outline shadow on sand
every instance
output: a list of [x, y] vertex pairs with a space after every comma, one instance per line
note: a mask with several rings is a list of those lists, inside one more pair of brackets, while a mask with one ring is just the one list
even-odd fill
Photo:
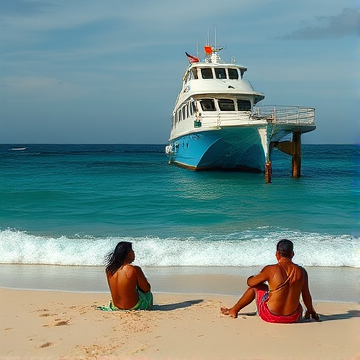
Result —
[[190, 300], [176, 303], [160, 305], [153, 305], [152, 311], [169, 311], [177, 309], [189, 307], [195, 305], [204, 301], [203, 299], [199, 299], [195, 300]]
[[321, 322], [322, 321], [327, 321], [344, 320], [352, 318], [360, 317], [360, 311], [358, 310], [350, 310], [345, 313], [327, 315], [319, 314]]

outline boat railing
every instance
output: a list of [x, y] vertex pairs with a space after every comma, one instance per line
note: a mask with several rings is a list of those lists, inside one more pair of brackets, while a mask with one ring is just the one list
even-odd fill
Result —
[[266, 123], [280, 124], [299, 125], [315, 125], [315, 109], [296, 106], [275, 106], [265, 105], [263, 106], [254, 107], [253, 111], [217, 112], [204, 112], [196, 115], [196, 120], [194, 124], [195, 127], [210, 128], [228, 126], [244, 125]]
[[196, 118], [199, 126], [212, 128], [215, 127], [227, 126], [243, 124], [245, 125], [251, 122], [255, 121], [259, 121], [252, 118], [252, 113], [249, 111], [245, 112], [241, 112], [235, 111], [237, 112], [216, 112], [218, 113], [210, 112], [203, 112], [198, 116]]
[[262, 105], [254, 108], [252, 117], [259, 120], [264, 119], [271, 123], [282, 124], [311, 125], [315, 125], [315, 108], [308, 108], [297, 106], [280, 106]]

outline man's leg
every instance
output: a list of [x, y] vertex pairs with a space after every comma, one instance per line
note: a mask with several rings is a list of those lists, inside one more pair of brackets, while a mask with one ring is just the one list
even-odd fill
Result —
[[230, 308], [222, 307], [221, 309], [221, 313], [225, 315], [229, 315], [230, 317], [237, 318], [238, 314], [240, 310], [248, 305], [255, 299], [257, 291], [259, 290], [263, 292], [269, 291], [268, 290], [268, 288], [266, 284], [260, 284], [255, 287], [249, 287], [244, 293], [235, 305], [229, 309]]

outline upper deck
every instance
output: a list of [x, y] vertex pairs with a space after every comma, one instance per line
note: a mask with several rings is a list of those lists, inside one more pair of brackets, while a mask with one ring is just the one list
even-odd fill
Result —
[[206, 57], [203, 61], [186, 53], [190, 61], [190, 63], [184, 74], [182, 81], [182, 88], [176, 103], [180, 103], [190, 96], [203, 95], [244, 95], [253, 99], [252, 103], [255, 104], [265, 98], [264, 94], [255, 91], [249, 81], [243, 78], [247, 68], [235, 63], [224, 63], [218, 54], [219, 49], [214, 49], [211, 47], [204, 47], [212, 49], [210, 53], [209, 49]]

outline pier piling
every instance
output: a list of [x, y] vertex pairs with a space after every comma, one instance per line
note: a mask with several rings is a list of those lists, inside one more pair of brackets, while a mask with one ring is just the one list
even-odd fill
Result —
[[295, 178], [299, 178], [301, 175], [301, 133], [299, 132], [293, 132], [292, 149], [292, 177]]
[[265, 166], [265, 179], [266, 183], [271, 183], [271, 177], [272, 173], [271, 162], [270, 160], [267, 160]]

